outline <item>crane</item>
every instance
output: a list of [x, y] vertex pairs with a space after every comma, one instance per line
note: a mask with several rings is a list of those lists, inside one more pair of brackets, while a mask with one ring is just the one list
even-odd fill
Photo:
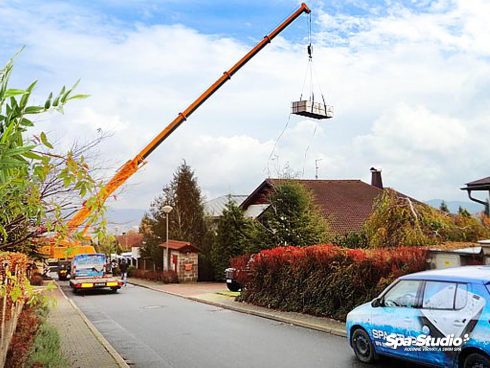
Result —
[[[303, 2], [296, 11], [295, 11], [270, 33], [264, 37], [261, 41], [240, 59], [228, 70], [221, 76], [196, 99], [185, 109], [181, 112], [156, 136], [132, 159], [123, 164], [116, 172], [112, 178], [108, 181], [96, 195], [96, 202], [101, 205], [120, 187], [145, 164], [145, 161], [154, 150], [165, 140], [183, 123], [209, 98], [222, 87], [225, 83], [279, 34], [303, 13], [309, 14], [312, 10]], [[92, 211], [91, 207], [84, 203], [80, 209], [67, 221], [68, 235], [71, 235], [87, 221]], [[49, 255], [53, 258], [59, 258], [55, 255], [61, 252], [56, 252], [54, 248], [61, 248], [60, 251], [67, 247], [67, 242], [62, 241], [58, 247], [52, 245], [40, 250], [41, 252]], [[91, 224], [89, 220], [85, 225], [85, 232]], [[85, 245], [84, 251], [88, 250]]]

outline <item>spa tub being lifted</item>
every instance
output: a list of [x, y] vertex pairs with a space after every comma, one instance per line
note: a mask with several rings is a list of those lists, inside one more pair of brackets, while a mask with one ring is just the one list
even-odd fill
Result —
[[333, 107], [320, 102], [315, 102], [312, 100], [301, 100], [292, 102], [292, 114], [303, 116], [315, 119], [326, 119], [333, 118]]

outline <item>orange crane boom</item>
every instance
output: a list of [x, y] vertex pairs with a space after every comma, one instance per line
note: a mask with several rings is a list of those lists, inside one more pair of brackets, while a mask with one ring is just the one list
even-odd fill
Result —
[[[175, 119], [166, 127], [145, 147], [131, 160], [122, 165], [112, 178], [100, 191], [96, 197], [98, 204], [103, 204], [108, 197], [113, 193], [144, 164], [145, 159], [176, 129], [198, 108], [235, 74], [242, 67], [259, 52], [290, 24], [303, 13], [309, 14], [311, 11], [305, 3], [302, 3], [300, 7], [283, 22], [269, 34], [264, 37], [260, 42], [227, 71], [183, 111], [179, 113]], [[85, 203], [80, 210], [74, 214], [72, 218], [68, 221], [68, 228], [73, 232], [85, 222], [90, 215], [92, 210]], [[87, 227], [91, 224], [86, 224]]]

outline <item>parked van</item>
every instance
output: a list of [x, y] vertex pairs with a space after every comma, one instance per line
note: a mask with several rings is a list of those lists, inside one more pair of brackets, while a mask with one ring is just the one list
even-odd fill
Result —
[[346, 327], [349, 342], [359, 360], [366, 363], [372, 363], [379, 354], [403, 359], [422, 364], [441, 367], [462, 368], [481, 368], [490, 367], [490, 266], [467, 266], [421, 272], [400, 277], [371, 302], [357, 307], [348, 314]]

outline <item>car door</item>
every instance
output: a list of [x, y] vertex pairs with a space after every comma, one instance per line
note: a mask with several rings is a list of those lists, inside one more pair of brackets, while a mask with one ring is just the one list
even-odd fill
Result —
[[381, 298], [380, 306], [373, 309], [372, 315], [373, 327], [372, 335], [374, 340], [376, 351], [380, 353], [413, 360], [418, 360], [418, 352], [411, 346], [400, 346], [394, 347], [389, 344], [391, 338], [395, 336], [406, 341], [406, 339], [415, 337], [414, 325], [420, 320], [420, 299], [423, 282], [418, 280], [400, 280], [384, 293]]
[[[457, 282], [435, 281], [426, 281], [423, 288], [423, 293], [421, 313], [421, 328], [417, 335], [425, 335], [436, 339], [449, 337], [456, 338], [464, 338], [465, 334], [470, 333], [473, 328], [484, 305], [484, 299], [472, 293], [468, 284]], [[437, 364], [443, 366], [449, 365], [454, 359], [458, 352], [457, 346], [435, 346], [428, 349], [422, 347], [420, 354], [420, 358], [423, 362]]]

